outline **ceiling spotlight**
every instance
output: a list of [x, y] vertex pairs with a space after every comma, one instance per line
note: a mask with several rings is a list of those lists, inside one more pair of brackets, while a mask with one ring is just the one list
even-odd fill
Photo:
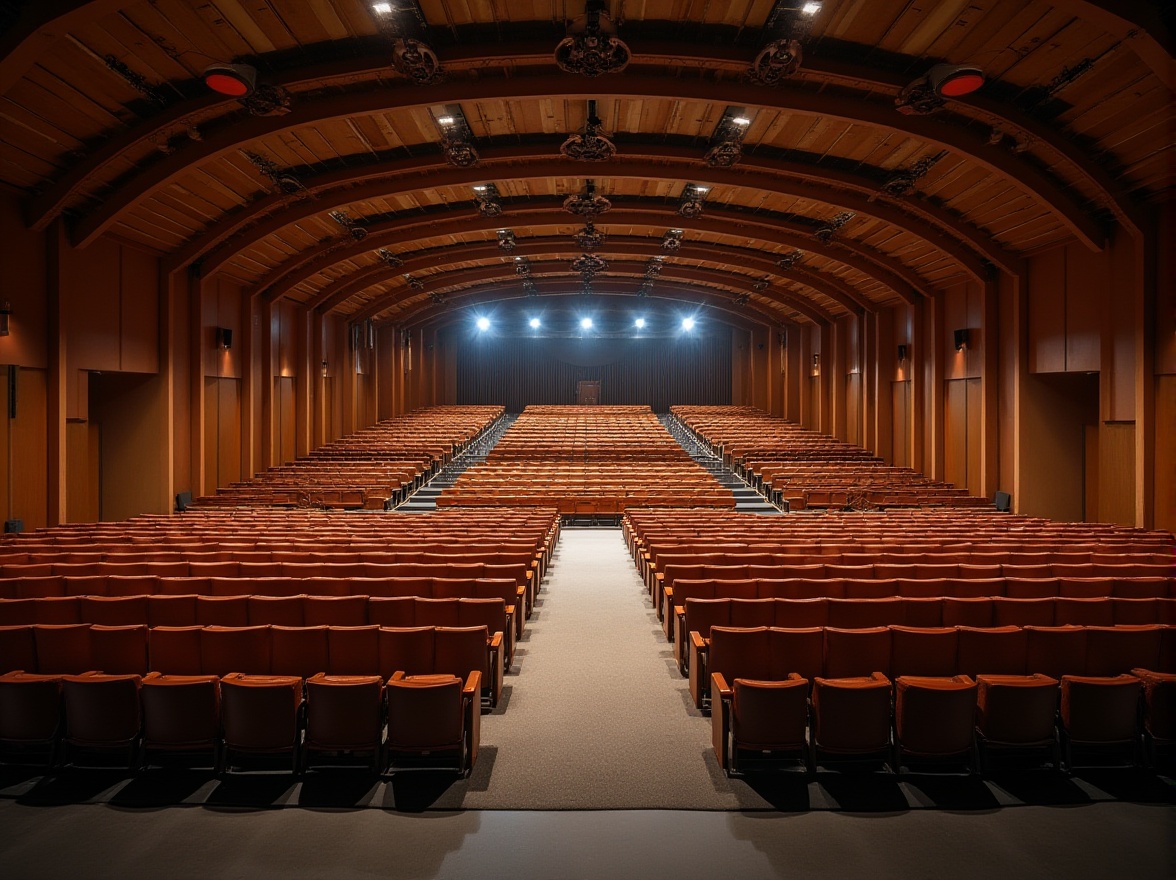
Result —
[[695, 320], [691, 317], [687, 317], [682, 320], [682, 329], [686, 331], [690, 331], [694, 328], [695, 324]]
[[229, 64], [215, 63], [205, 68], [202, 76], [206, 86], [214, 92], [233, 98], [240, 98], [248, 96], [255, 90], [256, 84], [257, 72], [255, 68], [246, 64]]
[[481, 331], [487, 331], [490, 327], [490, 321], [487, 317], [483, 316], [477, 319], [476, 324], [477, 328]]
[[593, 325], [593, 320], [589, 317], [583, 317], [580, 322], [580, 326], [582, 330], [587, 330], [591, 329]]
[[384, 2], [373, 3], [372, 8], [373, 12], [382, 15], [390, 14], [393, 10], [393, 7], [390, 3]]
[[640, 317], [635, 320], [635, 326], [639, 329], [644, 329], [646, 325], [646, 320], [642, 317]]
[[538, 329], [541, 325], [540, 319], [536, 317], [532, 317], [529, 322], [529, 326], [533, 329]]
[[749, 118], [743, 117], [735, 117], [730, 121], [734, 124], [740, 126], [748, 126], [751, 121]]
[[805, 2], [801, 9], [802, 13], [809, 16], [813, 16], [822, 10], [822, 2], [814, 2], [810, 0], [810, 2]]

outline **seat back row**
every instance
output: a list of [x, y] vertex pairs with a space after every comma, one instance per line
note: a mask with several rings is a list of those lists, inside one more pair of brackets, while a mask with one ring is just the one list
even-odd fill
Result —
[[336, 675], [379, 675], [386, 679], [399, 670], [411, 675], [450, 674], [465, 678], [471, 670], [478, 670], [492, 703], [497, 703], [502, 677], [501, 638], [483, 626], [451, 627], [312, 626], [308, 627], [264, 626], [229, 627], [219, 626], [111, 626], [77, 624], [0, 627], [0, 666], [4, 672], [21, 671], [42, 674], [80, 674], [91, 670], [112, 674], [144, 674], [149, 671], [172, 675], [291, 675], [305, 678], [320, 672]]
[[1176, 626], [1080, 627], [915, 627], [891, 626], [852, 630], [829, 627], [778, 628], [774, 627], [712, 627], [709, 641], [691, 632], [690, 689], [696, 705], [702, 708], [709, 686], [710, 673], [721, 672], [729, 682], [737, 678], [781, 680], [793, 672], [805, 677], [847, 678], [881, 673], [891, 678], [902, 675], [939, 676], [990, 674], [1022, 674], [1115, 676], [1139, 668], [1176, 673]]

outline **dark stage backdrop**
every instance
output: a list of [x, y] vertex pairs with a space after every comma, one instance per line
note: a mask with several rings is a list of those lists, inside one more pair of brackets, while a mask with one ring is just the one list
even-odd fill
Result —
[[457, 356], [457, 403], [462, 404], [503, 404], [509, 412], [520, 412], [527, 404], [574, 404], [578, 380], [598, 380], [601, 384], [601, 404], [647, 404], [656, 412], [667, 412], [673, 404], [717, 405], [730, 404], [732, 383], [731, 340], [729, 332], [667, 338], [627, 339], [551, 339], [480, 337], [461, 343]]

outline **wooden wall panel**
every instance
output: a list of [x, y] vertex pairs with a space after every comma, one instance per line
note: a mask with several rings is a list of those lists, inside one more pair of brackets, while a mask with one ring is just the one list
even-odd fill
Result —
[[891, 382], [892, 416], [891, 414], [892, 462], [897, 467], [911, 467], [911, 438], [912, 434], [911, 413], [911, 381], [905, 380]]
[[1140, 270], [1135, 242], [1121, 229], [1112, 239], [1110, 254], [1111, 276], [1114, 280], [1114, 286], [1105, 303], [1106, 327], [1104, 338], [1102, 366], [1104, 374], [1103, 417], [1104, 421], [1121, 422], [1135, 421], [1137, 417], [1136, 376], [1137, 358], [1142, 356], [1137, 350], [1136, 327], [1143, 320]]
[[1155, 403], [1155, 458], [1154, 527], [1176, 533], [1176, 375], [1162, 375], [1156, 377]]
[[1100, 429], [1099, 442], [1099, 481], [1098, 500], [1100, 521], [1134, 526], [1136, 520], [1135, 513], [1135, 424], [1130, 422], [1104, 422]]
[[731, 365], [730, 369], [731, 379], [731, 402], [735, 405], [752, 405], [750, 383], [750, 354], [749, 350], [750, 340], [750, 332], [739, 328], [732, 328], [730, 332], [731, 336]]
[[1084, 473], [1085, 477], [1084, 512], [1084, 520], [1091, 522], [1099, 521], [1098, 491], [1099, 487], [1099, 424], [1085, 425], [1085, 446], [1084, 450], [1085, 462]]
[[5, 193], [0, 195], [0, 262], [4, 275], [4, 290], [0, 300], [11, 302], [10, 335], [0, 338], [0, 365], [10, 364], [39, 369], [47, 368], [47, 312], [46, 243], [44, 235], [28, 230], [24, 221], [22, 205], [16, 198]]
[[274, 311], [277, 325], [277, 335], [274, 341], [276, 358], [275, 375], [282, 376], [294, 376], [298, 374], [298, 356], [297, 358], [299, 324], [296, 305], [288, 300], [282, 300]]
[[48, 388], [47, 373], [43, 370], [21, 368], [17, 380], [17, 415], [10, 423], [11, 470], [10, 475], [10, 518], [22, 518], [26, 530], [47, 526], [48, 514], [48, 447], [47, 424]]
[[160, 331], [159, 319], [160, 309], [160, 258], [124, 245], [120, 251], [120, 290], [119, 295], [121, 351], [119, 368], [123, 371], [141, 373], [155, 373], [159, 371]]
[[72, 421], [67, 424], [65, 430], [68, 486], [66, 510], [66, 522], [96, 522], [99, 517], [99, 481], [97, 455], [98, 447], [96, 433], [92, 444], [91, 429], [98, 427], [88, 422]]
[[1071, 245], [1065, 249], [1067, 258], [1065, 308], [1065, 369], [1070, 372], [1099, 371], [1101, 362], [1101, 331], [1105, 306], [1111, 289], [1108, 260], [1105, 253], [1094, 253], [1079, 245]]
[[294, 377], [280, 376], [274, 378], [274, 441], [275, 445], [274, 460], [278, 464], [293, 461], [296, 456], [296, 445], [295, 441], [296, 423], [295, 381]]
[[983, 397], [982, 379], [965, 379], [966, 385], [966, 485], [972, 494], [982, 496], [986, 494], [983, 490], [982, 469], [982, 455], [983, 445], [981, 441], [983, 425], [982, 407]]
[[1176, 199], [1169, 199], [1158, 212], [1158, 230], [1152, 242], [1153, 251], [1156, 255], [1156, 286], [1157, 294], [1154, 305], [1155, 349], [1156, 374], [1176, 375], [1176, 249], [1169, 244], [1176, 240]]
[[860, 373], [851, 373], [845, 377], [846, 425], [846, 441], [852, 444], [862, 445], [862, 378]]
[[64, 250], [61, 273], [63, 322], [67, 339], [66, 354], [69, 369], [116, 371], [120, 369], [121, 328], [120, 323], [121, 247], [114, 242], [100, 241], [83, 251]]
[[218, 485], [227, 485], [232, 482], [247, 478], [252, 474], [243, 473], [240, 443], [241, 432], [240, 389], [241, 382], [237, 379], [223, 378], [217, 381], [217, 467]]
[[203, 420], [204, 476], [204, 485], [200, 487], [197, 493], [203, 495], [213, 494], [219, 483], [219, 397], [218, 390], [219, 380], [215, 377], [205, 377], [203, 401], [204, 405]]
[[968, 486], [968, 391], [967, 380], [955, 379], [944, 382], [944, 431], [943, 435], [944, 453], [944, 480], [958, 487], [963, 488]]
[[1064, 372], [1066, 368], [1066, 281], [1067, 277], [1066, 252], [1064, 248], [1058, 248], [1033, 257], [1028, 262], [1028, 307], [1029, 371], [1033, 373], [1047, 373]]

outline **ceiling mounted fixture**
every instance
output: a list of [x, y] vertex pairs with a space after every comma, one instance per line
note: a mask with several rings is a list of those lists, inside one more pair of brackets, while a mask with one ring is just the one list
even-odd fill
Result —
[[286, 195], [309, 194], [299, 177], [293, 172], [287, 169], [283, 169], [270, 159], [262, 155], [248, 151], [242, 151], [245, 158]]
[[734, 108], [729, 107], [715, 129], [711, 140], [712, 145], [703, 160], [709, 167], [731, 167], [738, 163], [742, 156], [742, 142], [751, 122], [750, 118], [744, 115], [742, 108]]
[[856, 216], [853, 212], [841, 212], [829, 220], [822, 222], [816, 229], [813, 234], [820, 242], [828, 243], [836, 233], [847, 223]]
[[498, 248], [505, 252], [510, 252], [515, 250], [517, 244], [514, 232], [508, 229], [501, 229], [497, 231]]
[[471, 142], [472, 134], [460, 107], [447, 107], [440, 116], [434, 116], [435, 124], [442, 138], [442, 148], [447, 161], [456, 167], [467, 168], [477, 164], [480, 157]]
[[588, 219], [583, 228], [572, 235], [575, 244], [583, 250], [595, 250], [603, 245], [607, 237], [605, 233], [596, 229], [591, 219]]
[[405, 273], [404, 278], [409, 287], [416, 290], [420, 290], [424, 288], [424, 283], [421, 279], [414, 278], [411, 274]]
[[750, 302], [750, 294], [744, 293], [733, 298], [733, 303], [738, 306], [747, 306]]
[[328, 211], [328, 216], [347, 232], [355, 241], [362, 241], [367, 237], [368, 231], [354, 219], [350, 217], [347, 213], [341, 210]]
[[293, 99], [289, 92], [284, 88], [276, 85], [264, 83], [256, 86], [252, 93], [238, 99], [239, 103], [253, 116], [262, 117], [271, 117], [284, 115], [290, 112]]
[[379, 248], [375, 253], [380, 260], [387, 265], [394, 268], [399, 267], [403, 265], [403, 260], [385, 248]]
[[666, 231], [663, 236], [661, 244], [662, 249], [671, 252], [679, 250], [682, 243], [683, 230], [674, 228]]
[[693, 183], [687, 183], [682, 192], [678, 209], [678, 214], [691, 219], [699, 217], [703, 212], [704, 208], [703, 203], [705, 196], [709, 191], [709, 187], [697, 185]]
[[431, 302], [436, 305], [441, 305], [445, 304], [446, 300], [445, 294], [438, 292], [433, 292], [428, 294], [428, 296]]
[[214, 92], [233, 98], [242, 98], [252, 94], [256, 86], [257, 70], [249, 64], [215, 63], [204, 69], [202, 76], [205, 85]]
[[603, 0], [587, 0], [584, 15], [578, 17], [569, 24], [566, 37], [557, 45], [554, 54], [555, 63], [562, 71], [592, 77], [619, 72], [627, 66], [632, 56], [626, 44], [616, 36], [617, 27], [605, 10], [606, 4]]
[[896, 110], [906, 115], [929, 115], [938, 111], [945, 105], [945, 98], [958, 98], [974, 92], [985, 83], [984, 74], [980, 68], [971, 64], [936, 64], [925, 75], [914, 80], [904, 88], [895, 100]]
[[594, 181], [587, 179], [583, 192], [569, 196], [564, 200], [563, 209], [574, 215], [592, 219], [608, 211], [611, 207], [611, 202], [606, 198], [596, 194]]
[[797, 249], [785, 255], [776, 262], [780, 268], [789, 269], [793, 268], [804, 256], [804, 251]]
[[607, 270], [608, 266], [607, 261], [595, 254], [584, 254], [572, 261], [571, 266], [572, 270], [578, 272], [585, 285], [590, 284], [596, 275]]
[[616, 148], [612, 141], [600, 133], [601, 121], [596, 113], [596, 101], [591, 99], [587, 103], [587, 119], [583, 134], [574, 134], [568, 137], [559, 149], [562, 156], [579, 161], [600, 162], [609, 160], [616, 152]]
[[525, 295], [529, 297], [535, 297], [539, 295], [538, 290], [534, 282], [529, 278], [523, 278], [522, 285]]
[[473, 185], [474, 203], [480, 215], [487, 217], [496, 217], [503, 213], [503, 208], [496, 185], [492, 183]]
[[426, 84], [438, 81], [443, 77], [444, 72], [435, 51], [422, 38], [427, 29], [427, 21], [416, 0], [401, 0], [395, 5], [388, 3], [374, 3], [372, 7], [378, 28], [392, 40], [392, 65], [398, 72], [419, 84]]
[[514, 269], [516, 274], [520, 277], [527, 278], [531, 272], [531, 266], [528, 258], [524, 256], [516, 256], [514, 259]]
[[764, 23], [763, 32], [769, 35], [776, 34], [774, 38], [763, 46], [748, 70], [748, 77], [765, 85], [775, 85], [794, 74], [800, 69], [803, 59], [802, 41], [809, 36], [815, 16], [821, 11], [822, 4], [813, 0], [778, 0]]
[[892, 196], [904, 196], [914, 190], [916, 182], [921, 178], [947, 154], [946, 150], [939, 153], [921, 158], [906, 169], [898, 169], [891, 174], [882, 185], [881, 189]]

